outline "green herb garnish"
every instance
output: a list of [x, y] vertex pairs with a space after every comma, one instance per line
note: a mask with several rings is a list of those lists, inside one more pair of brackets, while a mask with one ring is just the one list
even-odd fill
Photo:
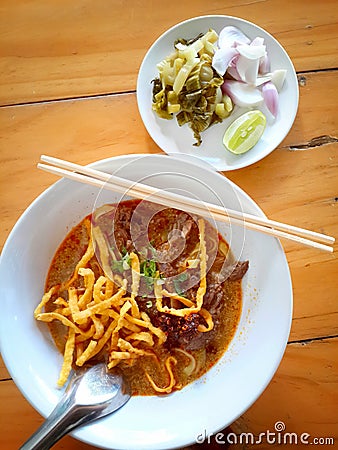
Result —
[[158, 275], [156, 263], [154, 260], [151, 260], [147, 259], [140, 264], [140, 273], [144, 275], [146, 284], [149, 289], [152, 289], [154, 282], [154, 278], [158, 278]]
[[148, 259], [144, 261], [143, 261], [140, 266], [140, 270], [143, 275], [150, 278], [155, 278], [157, 270], [156, 263], [154, 260], [150, 260]]
[[181, 283], [185, 281], [189, 278], [189, 276], [187, 272], [181, 272], [181, 273], [175, 276], [173, 280], [174, 285], [176, 293], [179, 295], [183, 296], [184, 292], [184, 291], [182, 288]]
[[130, 267], [130, 256], [126, 249], [122, 249], [122, 252], [123, 256], [121, 260], [112, 261], [111, 267], [113, 272], [123, 273], [124, 271], [129, 269]]

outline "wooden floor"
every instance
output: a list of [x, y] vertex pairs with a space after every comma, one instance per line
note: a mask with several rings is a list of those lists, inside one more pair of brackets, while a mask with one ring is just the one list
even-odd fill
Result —
[[[76, 0], [72, 2], [61, 0], [18, 0], [10, 2], [3, 0], [0, 4], [0, 169], [1, 217], [0, 242], [1, 248], [18, 217], [41, 192], [55, 181], [54, 176], [34, 170], [41, 153], [45, 153], [84, 164], [116, 155], [135, 153], [161, 153], [161, 149], [152, 141], [143, 125], [137, 109], [135, 89], [138, 69], [147, 49], [160, 34], [179, 21], [195, 16], [209, 14], [224, 14], [236, 16], [255, 22], [279, 40], [291, 57], [298, 75], [300, 99], [296, 120], [289, 134], [275, 151], [258, 163], [237, 171], [227, 172], [226, 176], [247, 192], [271, 218], [338, 237], [338, 184], [337, 180], [338, 124], [337, 104], [338, 96], [338, 41], [337, 0], [313, 1], [239, 0], [179, 1], [163, 2], [129, 0]], [[250, 431], [256, 435], [267, 430], [273, 430], [277, 421], [284, 422], [287, 430], [298, 434], [307, 433], [314, 437], [334, 437], [338, 446], [337, 406], [338, 402], [338, 283], [337, 244], [332, 255], [283, 241], [293, 283], [294, 307], [292, 327], [285, 355], [275, 376], [260, 398], [231, 428], [237, 432]], [[42, 423], [42, 419], [19, 392], [2, 362], [0, 368], [0, 449], [15, 450]], [[94, 448], [66, 436], [55, 448], [74, 450]], [[265, 443], [246, 447], [264, 449], [274, 447]]]

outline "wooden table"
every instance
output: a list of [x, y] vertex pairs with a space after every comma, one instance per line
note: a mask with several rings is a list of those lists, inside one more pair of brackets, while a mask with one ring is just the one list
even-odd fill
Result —
[[[255, 22], [277, 38], [293, 60], [298, 75], [300, 94], [299, 110], [291, 131], [278, 148], [263, 160], [245, 169], [227, 172], [226, 176], [250, 194], [270, 218], [338, 236], [337, 206], [338, 202], [337, 167], [338, 136], [337, 101], [338, 33], [336, 0], [268, 0], [264, 1], [224, 0], [172, 0], [168, 2], [125, 0], [18, 0], [10, 2], [3, 0], [0, 4], [0, 123], [1, 238], [2, 246], [19, 216], [38, 195], [55, 181], [55, 176], [36, 171], [35, 166], [42, 152], [83, 164], [120, 154], [161, 152], [146, 132], [138, 113], [135, 91], [138, 68], [147, 49], [160, 34], [176, 23], [194, 16], [210, 14], [224, 14], [236, 16]], [[285, 355], [275, 376], [260, 398], [231, 428], [237, 432], [248, 431], [258, 434], [267, 430], [273, 431], [276, 421], [284, 421], [287, 431], [299, 434], [307, 432], [312, 437], [334, 437], [338, 446], [337, 406], [338, 368], [337, 248], [330, 254], [283, 241], [293, 280], [294, 308], [292, 327]], [[0, 449], [15, 450], [41, 423], [42, 418], [21, 395], [2, 362], [0, 390]], [[83, 449], [93, 448], [67, 436], [54, 448]], [[272, 448], [266, 443], [253, 448]]]

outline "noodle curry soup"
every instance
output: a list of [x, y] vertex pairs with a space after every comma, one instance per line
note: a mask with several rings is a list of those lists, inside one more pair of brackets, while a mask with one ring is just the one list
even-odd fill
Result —
[[248, 268], [248, 262], [235, 261], [226, 241], [207, 220], [182, 211], [139, 200], [129, 200], [112, 205], [104, 205], [85, 218], [71, 230], [54, 255], [47, 277], [45, 293], [34, 313], [36, 320], [47, 322], [56, 345], [64, 357], [58, 383], [60, 387], [66, 383], [72, 368], [105, 361], [109, 369], [118, 366], [130, 384], [133, 395], [151, 395], [166, 394], [182, 388], [202, 375], [222, 357], [235, 332], [241, 315], [242, 301], [241, 281]]

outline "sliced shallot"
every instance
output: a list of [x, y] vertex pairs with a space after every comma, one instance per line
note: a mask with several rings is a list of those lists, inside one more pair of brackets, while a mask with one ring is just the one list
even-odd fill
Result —
[[259, 66], [260, 59], [265, 56], [266, 52], [264, 45], [255, 45], [253, 46], [244, 44], [237, 47], [237, 49], [240, 55], [237, 61], [236, 68], [240, 76], [243, 81], [248, 83], [255, 84], [257, 78]]
[[235, 48], [223, 47], [216, 50], [213, 57], [212, 64], [213, 68], [222, 76], [224, 75], [234, 57], [238, 55], [238, 51]]
[[239, 81], [229, 80], [225, 80], [222, 86], [222, 91], [228, 95], [232, 100], [235, 104], [241, 107], [253, 107], [257, 106], [263, 102], [263, 97], [259, 89], [252, 85], [247, 84]]
[[250, 39], [236, 27], [232, 26], [227, 26], [223, 28], [219, 34], [218, 40], [218, 44], [220, 48], [227, 47], [232, 47], [236, 45], [237, 44], [248, 44], [250, 43]]
[[229, 96], [234, 104], [240, 107], [249, 108], [256, 107], [264, 103], [271, 114], [275, 117], [277, 116], [279, 100], [279, 93], [283, 86], [287, 71], [282, 69], [271, 72], [269, 59], [263, 37], [258, 36], [251, 40], [241, 30], [234, 26], [226, 26], [220, 32], [218, 38], [218, 49], [215, 51], [212, 63], [213, 68], [224, 78], [224, 82], [221, 88], [223, 92]]
[[241, 80], [247, 83], [254, 84], [256, 83], [257, 76], [258, 74], [259, 60], [255, 59], [249, 59], [241, 55], [239, 57], [236, 65], [236, 69], [239, 75]]
[[227, 74], [231, 76], [234, 80], [241, 81], [242, 81], [242, 80], [236, 68], [237, 67], [232, 67], [230, 66], [227, 71]]
[[251, 41], [250, 46], [257, 46], [264, 45], [264, 38], [261, 37], [257, 37], [255, 38]]
[[287, 71], [284, 69], [277, 69], [271, 73], [271, 82], [275, 85], [278, 92], [280, 92], [283, 86], [286, 76]]
[[266, 54], [264, 57], [260, 58], [259, 69], [259, 73], [263, 75], [267, 74], [270, 70], [270, 60], [268, 55]]
[[268, 82], [262, 86], [262, 93], [264, 100], [265, 103], [268, 109], [275, 118], [276, 116], [278, 111], [278, 107], [279, 99], [278, 92], [276, 87], [272, 82]]

